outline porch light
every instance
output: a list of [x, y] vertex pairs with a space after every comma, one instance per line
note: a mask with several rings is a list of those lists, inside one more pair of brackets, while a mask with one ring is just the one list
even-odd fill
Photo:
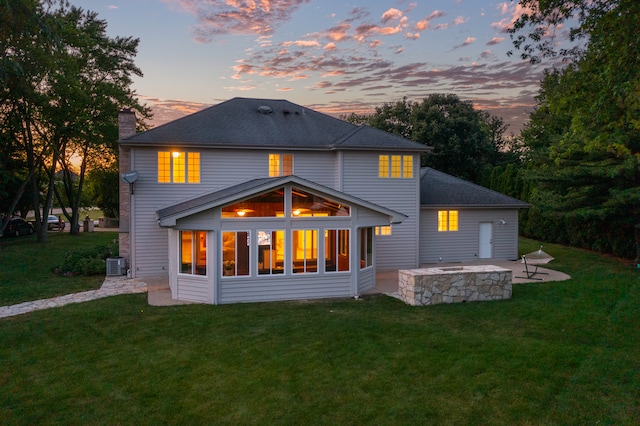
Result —
[[244, 210], [238, 210], [237, 213], [238, 216], [242, 217], [246, 214], [246, 210], [242, 209]]

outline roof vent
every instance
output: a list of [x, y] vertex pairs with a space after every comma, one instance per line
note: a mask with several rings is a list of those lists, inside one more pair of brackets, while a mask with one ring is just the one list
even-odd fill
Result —
[[285, 115], [289, 115], [290, 113], [291, 112], [287, 109], [283, 109], [283, 114]]
[[271, 107], [269, 106], [263, 105], [258, 107], [258, 111], [262, 114], [271, 114], [273, 111]]

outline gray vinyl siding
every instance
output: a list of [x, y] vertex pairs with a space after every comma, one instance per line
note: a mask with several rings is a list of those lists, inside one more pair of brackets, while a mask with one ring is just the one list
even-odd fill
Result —
[[370, 267], [365, 269], [360, 269], [358, 275], [358, 294], [363, 292], [374, 288], [376, 283], [375, 282], [375, 267]]
[[219, 303], [223, 304], [243, 302], [257, 302], [283, 300], [292, 300], [343, 297], [351, 297], [351, 273], [337, 273], [320, 275], [308, 274], [291, 275], [287, 276], [281, 275], [270, 277], [261, 276], [257, 277], [237, 278], [223, 277], [220, 281], [220, 296]]
[[209, 296], [211, 285], [206, 277], [190, 277], [181, 275], [178, 277], [177, 290], [177, 298], [180, 300], [190, 301], [204, 303], [210, 303]]
[[[200, 150], [176, 147], [173, 149], [188, 152], [200, 152], [201, 184], [191, 184], [157, 183], [157, 152], [162, 149], [138, 147], [132, 149], [131, 162], [132, 169], [138, 171], [139, 177], [135, 184], [131, 210], [133, 215], [130, 226], [135, 227], [135, 233], [131, 233], [132, 247], [133, 275], [140, 278], [164, 275], [168, 274], [168, 251], [166, 231], [158, 226], [155, 213], [158, 209], [174, 204], [179, 201], [227, 187], [254, 178], [268, 176], [268, 153], [286, 153], [286, 151], [248, 150]], [[294, 173], [298, 173], [302, 177], [330, 187], [335, 186], [335, 177], [331, 172], [335, 167], [337, 154], [332, 152], [310, 152], [294, 152]], [[201, 222], [202, 229], [212, 229]]]
[[[420, 239], [420, 264], [432, 264], [442, 262], [464, 262], [478, 260], [480, 223], [493, 223], [492, 248], [492, 259], [501, 260], [510, 260], [518, 258], [518, 209], [468, 209], [452, 207], [443, 207], [439, 209], [422, 209], [421, 214]], [[437, 232], [437, 216], [438, 210], [459, 210], [459, 230], [455, 232]], [[505, 225], [501, 224], [501, 220], [505, 220]]]
[[[418, 236], [419, 198], [419, 154], [396, 152], [357, 152], [349, 151], [343, 153], [343, 160], [342, 191], [404, 214], [408, 217], [400, 224], [393, 225], [391, 236], [375, 236], [376, 262], [377, 270], [389, 270], [405, 268], [414, 268], [418, 266]], [[413, 179], [395, 178], [378, 178], [378, 163], [380, 154], [413, 155]]]

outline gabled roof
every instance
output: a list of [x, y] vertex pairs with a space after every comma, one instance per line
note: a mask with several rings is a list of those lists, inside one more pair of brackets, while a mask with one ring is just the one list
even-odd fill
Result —
[[481, 186], [447, 174], [428, 167], [421, 168], [420, 195], [420, 201], [421, 207], [443, 207], [447, 206], [466, 207], [477, 207], [482, 208], [486, 207], [499, 208], [529, 208], [529, 204]]
[[431, 148], [398, 136], [366, 126], [357, 126], [347, 122], [284, 100], [240, 98], [235, 98], [119, 141], [124, 145], [182, 146], [231, 148], [298, 149], [324, 150], [341, 149], [384, 149], [421, 152], [429, 151]]
[[391, 223], [401, 223], [407, 216], [401, 213], [356, 197], [307, 180], [296, 176], [287, 176], [255, 179], [189, 199], [183, 201], [161, 209], [156, 212], [157, 220], [161, 226], [175, 226], [177, 220], [186, 217], [217, 207], [222, 206], [272, 190], [287, 184], [294, 184], [302, 189], [308, 190], [331, 198], [343, 201], [347, 204], [364, 207], [383, 215], [389, 216]]

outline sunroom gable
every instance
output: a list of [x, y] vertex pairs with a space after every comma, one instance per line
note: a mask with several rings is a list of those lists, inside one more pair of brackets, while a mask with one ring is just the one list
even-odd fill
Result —
[[388, 216], [390, 223], [401, 223], [407, 216], [401, 213], [367, 201], [296, 176], [290, 176], [255, 179], [177, 203], [159, 210], [156, 213], [158, 224], [164, 227], [172, 227], [176, 225], [177, 220], [191, 216], [210, 209], [234, 204], [288, 185], [293, 186], [318, 197], [356, 207], [362, 207], [381, 215]]

